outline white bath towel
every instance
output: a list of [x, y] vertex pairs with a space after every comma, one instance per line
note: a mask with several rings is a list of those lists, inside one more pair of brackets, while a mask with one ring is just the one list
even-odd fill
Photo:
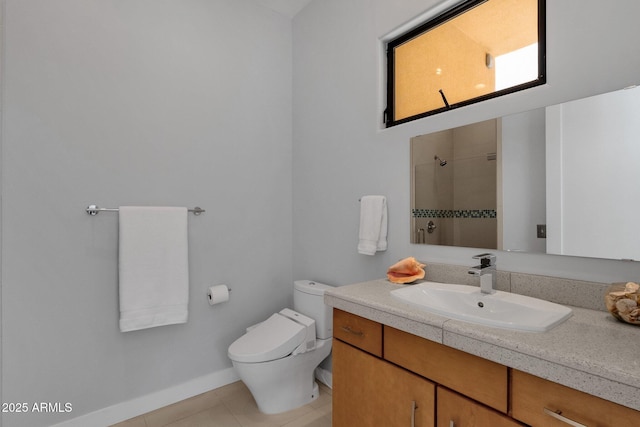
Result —
[[185, 323], [188, 317], [188, 260], [187, 209], [178, 207], [140, 207], [127, 206], [119, 208], [119, 280], [120, 328], [122, 332], [130, 331], [170, 324]]
[[372, 196], [362, 196], [360, 203], [361, 204], [358, 252], [367, 255], [373, 255], [378, 251], [385, 251], [387, 248], [387, 210], [386, 197], [374, 195]]

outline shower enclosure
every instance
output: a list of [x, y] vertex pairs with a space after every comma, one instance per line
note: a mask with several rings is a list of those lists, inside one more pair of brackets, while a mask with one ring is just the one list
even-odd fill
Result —
[[497, 220], [496, 216], [497, 204], [497, 122], [497, 118], [487, 121], [431, 134], [414, 137], [411, 141], [412, 173], [411, 242], [455, 246], [497, 248]]

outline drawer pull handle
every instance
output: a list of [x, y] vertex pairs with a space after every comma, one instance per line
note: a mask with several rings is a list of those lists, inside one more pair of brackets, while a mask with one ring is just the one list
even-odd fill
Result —
[[563, 413], [559, 410], [557, 411], [553, 411], [545, 407], [544, 409], [544, 413], [556, 419], [574, 427], [588, 427], [583, 424], [581, 424], [568, 418], [561, 415]]
[[364, 336], [364, 333], [359, 331], [355, 331], [348, 326], [342, 326], [341, 329], [348, 333], [361, 337]]
[[455, 427], [455, 422], [452, 420], [450, 420], [450, 424], [449, 427]]
[[412, 401], [412, 405], [411, 422], [411, 427], [415, 427], [415, 412], [417, 408], [416, 401]]

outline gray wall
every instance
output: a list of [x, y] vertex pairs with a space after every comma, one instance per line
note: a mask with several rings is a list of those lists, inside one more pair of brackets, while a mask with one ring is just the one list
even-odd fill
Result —
[[[232, 367], [226, 349], [249, 326], [290, 304], [292, 283], [291, 71], [292, 51], [291, 20], [247, 0], [127, 0], [5, 0], [2, 195], [2, 401], [7, 402], [71, 402], [74, 409], [70, 414], [2, 415], [2, 426], [44, 426], [167, 388]], [[150, 205], [201, 206], [208, 211], [199, 217], [189, 216], [190, 288], [189, 323], [125, 333], [118, 330], [117, 214], [103, 213], [91, 218], [83, 210], [92, 202], [108, 208], [123, 205]], [[233, 289], [231, 302], [211, 308], [206, 301], [206, 287], [223, 282]]]
[[[294, 276], [312, 278], [335, 284], [343, 284], [383, 277], [387, 267], [403, 257], [414, 256], [423, 261], [470, 265], [476, 250], [410, 244], [410, 197], [409, 140], [414, 136], [621, 88], [639, 81], [640, 75], [640, 56], [628, 49], [628, 43], [640, 36], [637, 17], [640, 12], [640, 3], [634, 0], [622, 0], [606, 3], [596, 0], [547, 1], [547, 59], [548, 83], [544, 86], [423, 119], [389, 129], [380, 129], [383, 106], [379, 90], [384, 78], [379, 39], [440, 1], [326, 0], [313, 2], [294, 19], [294, 248]], [[640, 264], [582, 258], [500, 252], [497, 267], [507, 270], [598, 281], [639, 280]], [[372, 256], [358, 255], [357, 250], [359, 211], [358, 197], [366, 194], [382, 194], [388, 197], [389, 214], [388, 251]]]

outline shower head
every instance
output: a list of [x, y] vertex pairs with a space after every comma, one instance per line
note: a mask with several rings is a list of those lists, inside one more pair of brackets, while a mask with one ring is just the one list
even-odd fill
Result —
[[447, 163], [447, 161], [440, 158], [438, 157], [440, 156], [435, 155], [434, 158], [434, 160], [438, 160], [441, 167], [445, 166]]

